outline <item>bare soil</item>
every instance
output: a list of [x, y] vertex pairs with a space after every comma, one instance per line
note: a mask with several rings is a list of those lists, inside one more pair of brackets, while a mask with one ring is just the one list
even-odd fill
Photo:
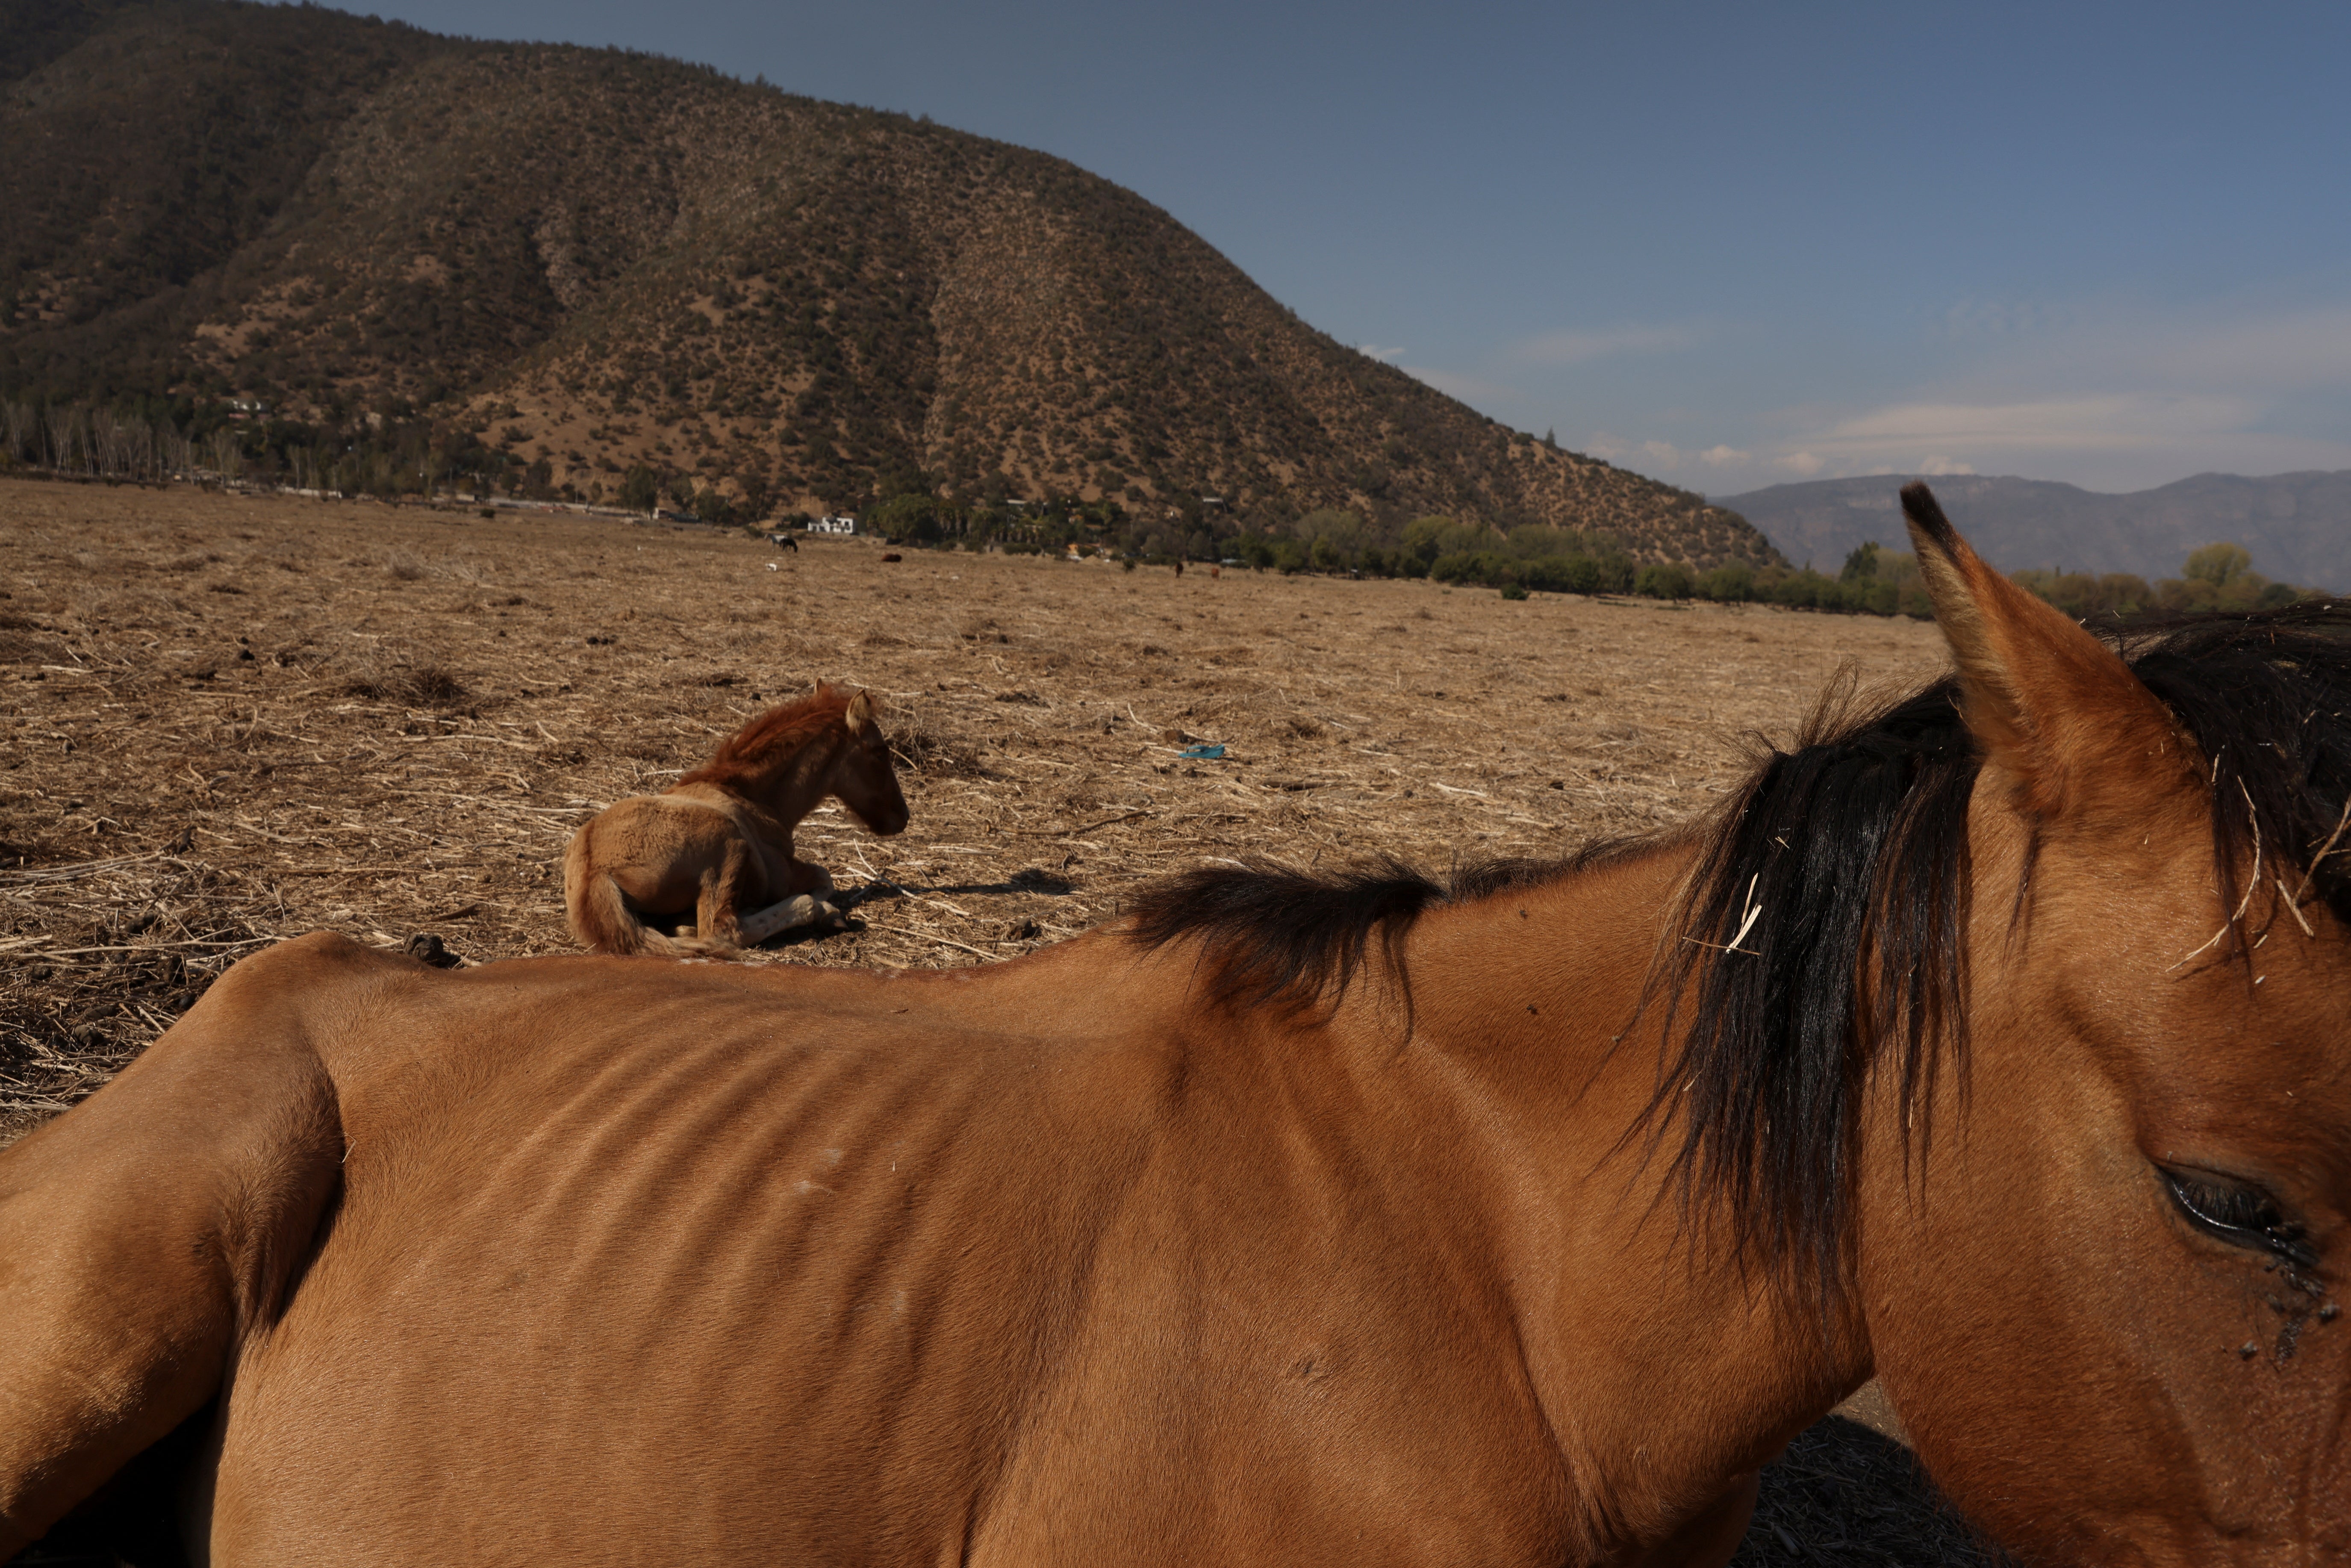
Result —
[[[863, 929], [755, 953], [757, 963], [960, 967], [1013, 956], [1108, 917], [1142, 882], [1207, 862], [1263, 857], [1301, 866], [1392, 854], [1432, 868], [1491, 855], [1556, 855], [1593, 837], [1663, 828], [1708, 809], [1746, 769], [1755, 730], [1784, 739], [1843, 664], [1872, 685], [1917, 682], [1944, 662], [1931, 625], [1731, 607], [1539, 595], [1522, 602], [1423, 582], [1359, 581], [910, 550], [897, 562], [867, 540], [809, 539], [797, 555], [748, 537], [578, 518], [24, 482], [0, 486], [0, 1144], [70, 1104], [137, 1054], [235, 958], [277, 938], [324, 927], [386, 946], [431, 933], [468, 960], [567, 950], [559, 858], [570, 831], [612, 800], [659, 789], [748, 716], [824, 679], [863, 685], [886, 699], [914, 820], [904, 836], [877, 841], [830, 805], [804, 824], [801, 841], [856, 898]], [[1918, 1497], [1896, 1508], [1871, 1433], [1822, 1429], [1800, 1489], [1776, 1472], [1742, 1563], [1975, 1562], [1964, 1534]], [[1830, 1531], [1820, 1499], [1843, 1486], [1858, 1511]], [[1221, 759], [1180, 757], [1193, 744], [1222, 744]]]

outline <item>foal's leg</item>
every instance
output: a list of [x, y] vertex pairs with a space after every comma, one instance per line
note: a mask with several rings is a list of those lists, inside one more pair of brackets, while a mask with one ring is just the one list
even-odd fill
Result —
[[741, 945], [737, 909], [738, 899], [747, 893], [756, 897], [764, 881], [751, 846], [738, 837], [729, 839], [719, 864], [705, 871], [701, 880], [696, 916], [695, 946], [715, 954], [736, 951]]
[[824, 896], [834, 889], [831, 877], [824, 869], [792, 858], [787, 860], [782, 890], [791, 894], [772, 905], [743, 917], [740, 923], [741, 938], [747, 945], [756, 945], [785, 931], [841, 919], [841, 912]]

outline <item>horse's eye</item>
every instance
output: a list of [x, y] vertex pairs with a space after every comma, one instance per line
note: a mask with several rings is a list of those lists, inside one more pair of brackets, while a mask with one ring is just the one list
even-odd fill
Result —
[[2314, 1255], [2302, 1238], [2301, 1228], [2288, 1221], [2275, 1199], [2259, 1186], [2209, 1175], [2161, 1169], [2164, 1183], [2175, 1206], [2196, 1228], [2233, 1245], [2273, 1253], [2306, 1267], [2315, 1262]]

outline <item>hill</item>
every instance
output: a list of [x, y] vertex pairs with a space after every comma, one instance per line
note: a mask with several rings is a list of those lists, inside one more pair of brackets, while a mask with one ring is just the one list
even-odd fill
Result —
[[[2245, 546], [2256, 569], [2273, 578], [2331, 588], [2351, 585], [2351, 472], [2310, 471], [2260, 478], [2208, 473], [2135, 494], [2104, 494], [2064, 484], [2002, 476], [1954, 476], [1931, 481], [1953, 517], [1989, 559], [2008, 570], [2049, 569], [2135, 573], [2149, 580], [2178, 575], [2188, 551], [2219, 540]], [[1850, 550], [1869, 540], [1897, 549], [1906, 541], [1896, 494], [1906, 476], [1882, 476], [1776, 486], [1721, 500], [1756, 524], [1789, 559], [1834, 570]]]
[[[1056, 158], [894, 115], [799, 98], [669, 60], [617, 52], [456, 40], [327, 10], [187, 0], [129, 5], [0, 0], [13, 76], [0, 90], [0, 200], [23, 218], [0, 234], [0, 395], [24, 400], [175, 400], [174, 412], [260, 401], [320, 455], [414, 424], [434, 433], [402, 461], [588, 497], [617, 496], [632, 468], [768, 507], [846, 507], [907, 492], [1113, 501], [1144, 515], [1277, 527], [1320, 507], [1350, 507], [1387, 529], [1424, 513], [1608, 535], [1637, 560], [1771, 560], [1770, 546], [1731, 511], [1509, 429], [1302, 323], [1212, 248], [1145, 200]], [[255, 460], [297, 462], [291, 444], [251, 438]]]

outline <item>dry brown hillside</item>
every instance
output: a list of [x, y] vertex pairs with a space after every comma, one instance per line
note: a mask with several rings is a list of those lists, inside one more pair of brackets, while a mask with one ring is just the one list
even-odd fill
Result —
[[1272, 522], [1330, 505], [1391, 520], [1434, 512], [1502, 524], [1550, 523], [1613, 536], [1635, 559], [1772, 560], [1771, 546], [1732, 512], [1507, 428], [1300, 321], [1208, 245], [1144, 199], [1055, 158], [901, 117], [794, 97], [676, 62], [621, 53], [453, 40], [320, 10], [183, 1], [105, 11], [61, 0], [4, 0], [0, 20], [44, 19], [48, 50], [0, 89], [0, 199], [33, 218], [0, 239], [0, 391], [17, 397], [244, 396], [326, 430], [432, 415], [540, 471], [549, 491], [611, 496], [634, 464], [776, 507], [847, 507], [902, 491], [1071, 497], [1222, 512]]

